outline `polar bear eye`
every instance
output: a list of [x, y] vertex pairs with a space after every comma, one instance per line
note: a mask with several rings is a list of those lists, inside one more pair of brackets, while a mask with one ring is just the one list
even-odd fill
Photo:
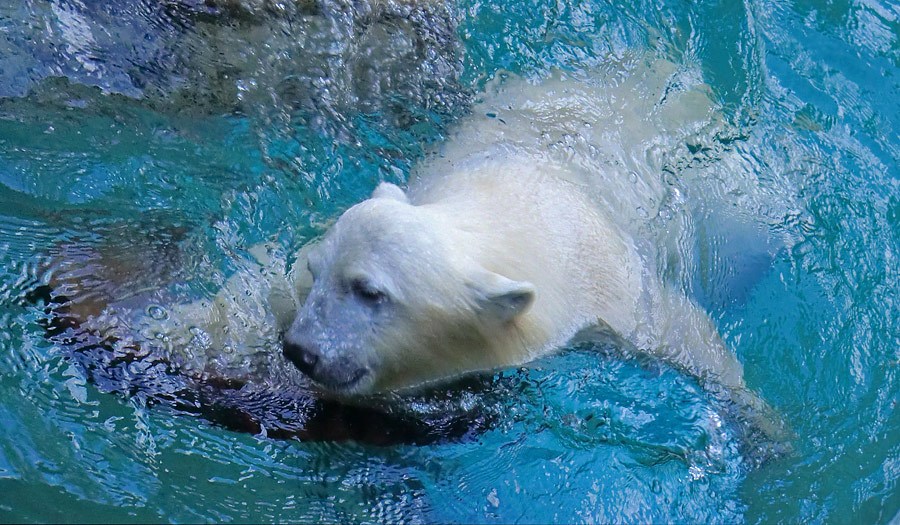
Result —
[[387, 294], [373, 286], [371, 282], [365, 279], [353, 279], [350, 283], [350, 290], [355, 296], [365, 302], [377, 304], [384, 302], [387, 298]]

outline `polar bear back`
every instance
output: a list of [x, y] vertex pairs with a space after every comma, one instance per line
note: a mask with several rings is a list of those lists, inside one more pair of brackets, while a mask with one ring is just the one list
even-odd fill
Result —
[[636, 236], [649, 217], [656, 216], [667, 197], [668, 188], [664, 185], [661, 174], [668, 157], [680, 149], [703, 129], [720, 123], [708, 89], [693, 69], [675, 66], [672, 62], [636, 54], [581, 74], [556, 72], [536, 84], [518, 77], [500, 78], [491, 83], [470, 116], [457, 126], [450, 137], [413, 173], [411, 187], [414, 196], [417, 192], [417, 181], [439, 178], [447, 174], [474, 168], [491, 159], [517, 159], [531, 166], [538, 166], [584, 188], [603, 209], [615, 215], [617, 224]]
[[[736, 388], [743, 388], [741, 365], [724, 345], [707, 314], [680, 291], [661, 281], [650, 223], [671, 194], [661, 173], [667, 156], [685, 146], [700, 130], [717, 124], [717, 114], [706, 87], [690, 69], [678, 68], [670, 62], [636, 55], [593, 72], [587, 77], [557, 73], [535, 85], [518, 77], [496, 82], [451, 136], [415, 173], [408, 193], [413, 204], [443, 203], [454, 207], [464, 228], [487, 236], [487, 264], [512, 274], [511, 278], [534, 281], [540, 298], [527, 317], [537, 340], [551, 332], [522, 362], [562, 344], [579, 330], [591, 325], [608, 327], [637, 349], [649, 352], [694, 374]], [[678, 231], [666, 231], [659, 235], [678, 236]]]

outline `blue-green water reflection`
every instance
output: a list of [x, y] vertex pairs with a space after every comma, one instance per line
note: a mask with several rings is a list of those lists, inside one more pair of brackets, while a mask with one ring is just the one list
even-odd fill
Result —
[[[463, 1], [453, 6], [328, 2], [81, 1], [51, 0], [0, 6], [0, 261], [0, 521], [658, 522], [889, 521], [900, 508], [899, 326], [900, 140], [900, 7], [876, 0], [838, 2], [758, 0], [739, 2]], [[698, 68], [721, 108], [726, 129], [700, 161], [670, 165], [671, 176], [720, 178], [736, 204], [764, 214], [772, 233], [786, 240], [761, 259], [747, 258], [752, 242], [697, 219], [696, 238], [679, 248], [684, 260], [671, 271], [708, 310], [744, 365], [748, 384], [782, 414], [796, 434], [793, 454], [753, 470], [743, 461], [732, 429], [708, 432], [716, 410], [693, 380], [661, 365], [627, 362], [577, 347], [519, 370], [504, 370], [471, 396], [491, 414], [490, 424], [463, 439], [424, 445], [282, 440], [228, 430], [153, 399], [146, 385], [134, 389], [91, 383], [63, 348], [45, 338], [44, 309], [25, 298], [40, 285], [50, 249], [64, 240], [114, 238], [124, 249], [140, 241], [127, 228], [162, 222], [191, 229], [193, 251], [179, 294], [213, 294], [225, 277], [247, 261], [247, 247], [266, 240], [290, 250], [317, 236], [343, 208], [367, 196], [379, 181], [402, 182], [430, 144], [436, 143], [492, 79], [511, 73], [537, 81], [557, 68], [583, 72], [635, 47]], [[753, 172], [770, 199], [743, 201], [734, 178]], [[125, 384], [143, 372], [124, 366]]]

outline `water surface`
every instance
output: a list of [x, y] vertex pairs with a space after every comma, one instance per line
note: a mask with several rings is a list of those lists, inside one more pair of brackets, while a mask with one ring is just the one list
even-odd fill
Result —
[[[880, 1], [615, 2], [467, 1], [447, 7], [331, 2], [193, 2], [31, 0], [0, 8], [0, 321], [0, 521], [656, 522], [889, 521], [900, 508], [900, 416], [898, 412], [900, 201], [897, 185], [900, 154], [900, 7]], [[537, 82], [558, 69], [582, 74], [635, 48], [699, 71], [721, 109], [723, 126], [697, 150], [671, 160], [660, 175], [673, 183], [669, 207], [691, 202], [688, 180], [706, 179], [739, 209], [765, 218], [763, 233], [715, 223], [702, 207], [674, 247], [668, 274], [709, 310], [724, 337], [745, 365], [746, 382], [784, 416], [796, 434], [793, 454], [755, 468], [742, 456], [736, 428], [716, 425], [716, 406], [691, 378], [660, 364], [627, 361], [580, 346], [532, 364], [452, 387], [448, 405], [483, 408], [472, 432], [433, 442], [378, 444], [363, 440], [300, 441], [231, 430], [172, 402], [172, 376], [124, 364], [93, 371], [59, 340], [46, 338], [46, 310], [36, 298], [54, 247], [71, 242], [120, 252], [164, 245], [165, 234], [184, 232], [172, 293], [212, 297], [228, 276], [250, 264], [250, 246], [269, 241], [289, 253], [322, 233], [339, 211], [366, 197], [380, 180], [402, 183], [430, 145], [440, 141], [494, 79], [517, 74]], [[125, 281], [156, 274], [137, 256]], [[748, 173], [757, 181], [759, 193], [743, 192]]]

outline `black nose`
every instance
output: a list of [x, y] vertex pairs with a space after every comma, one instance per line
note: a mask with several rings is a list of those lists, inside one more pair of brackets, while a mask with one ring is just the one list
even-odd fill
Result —
[[283, 354], [301, 371], [308, 376], [313, 377], [314, 370], [319, 358], [318, 354], [305, 345], [299, 344], [286, 338], [283, 343]]

